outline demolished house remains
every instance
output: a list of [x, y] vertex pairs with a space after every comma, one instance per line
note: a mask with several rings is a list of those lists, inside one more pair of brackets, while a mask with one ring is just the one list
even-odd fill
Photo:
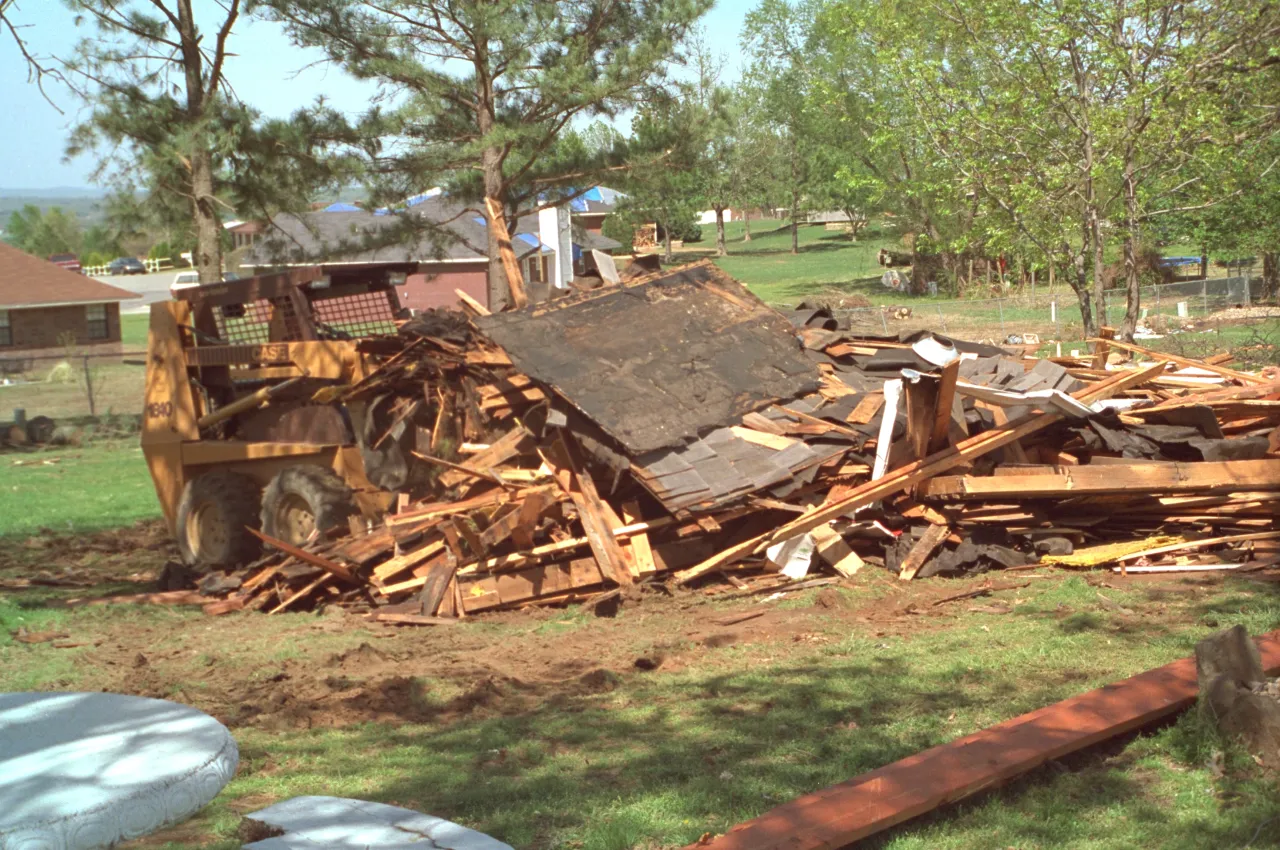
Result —
[[338, 603], [386, 623], [431, 624], [485, 612], [530, 605], [603, 600], [644, 584], [668, 589], [700, 582], [752, 593], [797, 586], [821, 572], [849, 580], [861, 570], [887, 570], [905, 580], [1050, 564], [1118, 569], [1235, 568], [1274, 558], [1280, 546], [1280, 384], [1229, 368], [1227, 355], [1197, 362], [1104, 339], [1086, 356], [1042, 358], [926, 333], [901, 338], [855, 335], [827, 312], [777, 313], [710, 263], [698, 263], [504, 313], [430, 311], [400, 324], [398, 334], [360, 342], [381, 364], [357, 382], [322, 387], [308, 403], [367, 406], [360, 450], [381, 454], [379, 487], [397, 493], [390, 513], [353, 516], [297, 545], [263, 534], [265, 557], [248, 566], [209, 575], [200, 582], [211, 614], [244, 609], [278, 612]]

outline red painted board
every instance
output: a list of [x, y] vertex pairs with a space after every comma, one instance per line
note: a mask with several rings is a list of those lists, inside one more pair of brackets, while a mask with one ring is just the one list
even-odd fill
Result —
[[[716, 850], [833, 850], [1005, 781], [1049, 761], [1171, 715], [1193, 704], [1198, 693], [1194, 658], [1187, 658], [1063, 701], [925, 751], [784, 804], [742, 824], [704, 846]], [[1280, 631], [1257, 638], [1265, 669], [1273, 676], [1280, 670]]]

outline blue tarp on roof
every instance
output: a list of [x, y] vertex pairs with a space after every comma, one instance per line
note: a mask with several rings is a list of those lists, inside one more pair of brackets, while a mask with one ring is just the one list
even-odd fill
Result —
[[345, 202], [336, 202], [322, 209], [323, 212], [356, 212], [361, 211], [361, 207]]
[[[529, 233], [520, 232], [515, 234], [513, 238], [518, 239], [533, 247], [538, 247], [543, 252], [551, 252], [554, 250], [541, 242], [539, 238]], [[483, 217], [478, 216], [473, 218], [474, 222], [483, 227], [487, 227], [487, 219]]]
[[570, 203], [571, 209], [577, 212], [584, 212], [588, 209], [587, 201], [610, 205], [616, 205], [618, 201], [623, 195], [615, 190], [600, 185], [589, 190], [582, 195], [574, 199]]

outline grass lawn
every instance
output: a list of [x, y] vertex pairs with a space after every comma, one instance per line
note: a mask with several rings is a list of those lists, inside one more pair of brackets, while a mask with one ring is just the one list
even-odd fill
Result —
[[122, 343], [126, 352], [140, 352], [146, 350], [149, 325], [149, 314], [143, 313], [141, 314], [125, 314], [120, 317]]
[[[347, 613], [205, 616], [196, 609], [74, 603], [101, 595], [146, 591], [173, 549], [160, 522], [118, 528], [159, 513], [137, 447], [124, 444], [5, 456], [0, 482], [0, 689], [107, 690], [175, 699], [208, 711], [231, 727], [242, 749], [241, 771], [218, 799], [195, 819], [135, 847], [235, 848], [240, 814], [298, 794], [334, 794], [397, 804], [457, 820], [521, 848], [595, 850], [679, 847], [803, 794], [1044, 705], [1190, 654], [1197, 638], [1239, 622], [1256, 634], [1280, 628], [1280, 570], [1231, 578], [1215, 575], [1135, 577], [1044, 570], [986, 599], [932, 606], [931, 601], [980, 586], [983, 578], [901, 583], [870, 565], [844, 588], [803, 592], [779, 601], [722, 599], [694, 591], [629, 600], [615, 618], [596, 618], [586, 607], [512, 612], [446, 628], [400, 631]], [[1225, 774], [1209, 764], [1220, 743], [1190, 713], [1178, 722], [1045, 767], [1005, 788], [904, 825], [866, 845], [889, 848], [1202, 848], [1275, 846], [1280, 840], [1280, 793], [1248, 758], [1226, 748]], [[64, 632], [83, 645], [68, 649], [12, 641], [19, 628]], [[79, 586], [20, 588], [11, 581], [40, 571], [65, 578]], [[723, 616], [760, 609], [765, 615], [729, 628], [714, 624]], [[68, 537], [34, 532], [68, 528], [113, 530]]]
[[116, 441], [92, 442], [80, 447], [62, 447], [0, 454], [0, 547], [6, 538], [34, 533], [44, 528], [62, 532], [80, 532], [117, 527], [160, 516], [159, 505], [138, 442], [134, 439]]

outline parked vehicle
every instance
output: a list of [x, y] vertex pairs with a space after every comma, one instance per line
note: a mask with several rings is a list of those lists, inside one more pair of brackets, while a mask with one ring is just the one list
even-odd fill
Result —
[[81, 273], [82, 267], [77, 255], [72, 253], [59, 253], [48, 256], [49, 262], [73, 272]]
[[171, 298], [177, 299], [183, 290], [187, 290], [199, 286], [199, 273], [194, 270], [180, 271], [176, 274], [170, 287]]
[[147, 270], [144, 264], [135, 258], [129, 257], [123, 257], [113, 260], [107, 267], [108, 273], [112, 275], [122, 275], [145, 274]]

